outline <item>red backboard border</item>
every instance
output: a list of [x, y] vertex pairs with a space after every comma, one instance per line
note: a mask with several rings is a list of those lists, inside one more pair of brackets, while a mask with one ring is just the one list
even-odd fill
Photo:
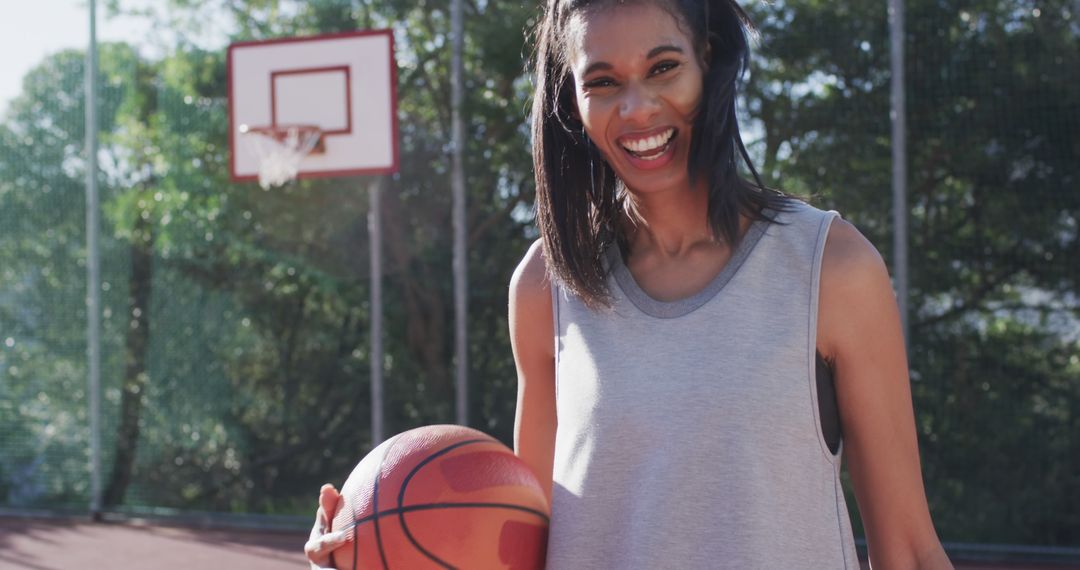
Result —
[[351, 79], [349, 67], [343, 65], [309, 68], [303, 68], [275, 71], [271, 73], [270, 82], [270, 91], [271, 127], [278, 127], [276, 99], [277, 77], [285, 75], [292, 75], [319, 74], [336, 71], [342, 72], [345, 77], [345, 85], [346, 123], [344, 128], [340, 129], [323, 131], [323, 136], [352, 134], [352, 114]]

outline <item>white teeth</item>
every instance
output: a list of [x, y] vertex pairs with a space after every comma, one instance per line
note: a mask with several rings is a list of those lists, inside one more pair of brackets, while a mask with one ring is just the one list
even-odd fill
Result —
[[625, 141], [622, 144], [623, 147], [631, 152], [640, 153], [646, 152], [661, 148], [668, 143], [674, 134], [675, 130], [671, 128], [660, 134], [648, 138]]

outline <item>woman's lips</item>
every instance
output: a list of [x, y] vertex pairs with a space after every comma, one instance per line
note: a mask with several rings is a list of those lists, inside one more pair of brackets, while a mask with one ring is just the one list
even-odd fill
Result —
[[617, 142], [624, 152], [630, 164], [639, 170], [653, 170], [663, 167], [670, 163], [674, 156], [674, 148], [678, 133], [676, 129], [668, 127], [657, 129], [651, 132], [621, 137]]

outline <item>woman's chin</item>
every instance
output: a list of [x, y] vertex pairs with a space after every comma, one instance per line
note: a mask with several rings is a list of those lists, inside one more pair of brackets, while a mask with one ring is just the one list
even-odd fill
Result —
[[680, 161], [673, 156], [666, 159], [666, 164], [660, 165], [653, 168], [638, 168], [627, 161], [615, 169], [616, 174], [631, 192], [639, 194], [653, 193], [690, 188], [690, 182], [685, 161]]

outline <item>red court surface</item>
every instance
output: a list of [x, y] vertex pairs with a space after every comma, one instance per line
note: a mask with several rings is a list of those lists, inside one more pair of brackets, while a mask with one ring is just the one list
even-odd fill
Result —
[[[197, 569], [220, 570], [304, 570], [308, 568], [302, 550], [307, 535], [305, 531], [211, 529], [133, 523], [92, 523], [85, 519], [0, 517], [0, 570], [148, 570], [188, 570]], [[1079, 570], [1077, 565], [986, 563], [955, 561], [957, 570]]]
[[308, 533], [300, 531], [270, 531], [199, 529], [125, 523], [94, 523], [72, 519], [0, 518], [0, 569], [55, 570], [81, 569], [86, 570], [187, 570], [198, 569], [221, 570], [292, 570], [308, 568], [302, 550]]

